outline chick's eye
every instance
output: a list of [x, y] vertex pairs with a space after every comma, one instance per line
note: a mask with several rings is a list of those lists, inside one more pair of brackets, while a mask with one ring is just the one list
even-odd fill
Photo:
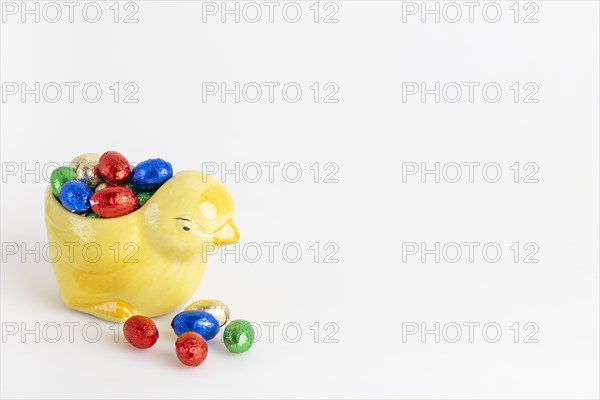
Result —
[[191, 226], [192, 224], [191, 220], [183, 218], [176, 218], [177, 220], [177, 222], [180, 228], [187, 232], [191, 230]]

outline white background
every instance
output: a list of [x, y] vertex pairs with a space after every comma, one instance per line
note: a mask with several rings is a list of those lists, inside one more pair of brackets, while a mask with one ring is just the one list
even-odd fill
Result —
[[[100, 2], [103, 13], [99, 23], [85, 22], [79, 5], [70, 24], [65, 5], [62, 20], [54, 23], [4, 12], [1, 30], [1, 81], [33, 86], [37, 82], [98, 82], [104, 93], [97, 103], [86, 102], [78, 88], [71, 104], [65, 91], [58, 103], [19, 94], [3, 98], [1, 106], [2, 206], [2, 397], [243, 398], [275, 397], [536, 398], [598, 398], [598, 102], [598, 2], [541, 1], [519, 5], [519, 21], [515, 23], [512, 2], [499, 2], [503, 14], [496, 24], [484, 20], [481, 2], [470, 24], [466, 5], [460, 22], [404, 14], [402, 2], [337, 1], [337, 23], [323, 23], [324, 4], [317, 24], [310, 3], [301, 3], [302, 17], [296, 24], [284, 21], [279, 5], [270, 24], [266, 12], [257, 24], [202, 14], [202, 2], [137, 1], [136, 23], [113, 22], [112, 2]], [[229, 305], [235, 318], [249, 319], [262, 326], [262, 337], [246, 355], [232, 355], [215, 338], [206, 362], [198, 368], [186, 368], [176, 360], [170, 322], [175, 312], [155, 319], [162, 337], [154, 348], [142, 352], [114, 339], [115, 325], [65, 308], [60, 301], [50, 264], [34, 249], [46, 243], [42, 203], [50, 165], [67, 162], [80, 153], [118, 150], [135, 162], [158, 156], [171, 162], [176, 171], [225, 163], [228, 168], [266, 162], [299, 163], [303, 175], [298, 183], [287, 182], [280, 166], [270, 183], [264, 166], [260, 182], [248, 182], [255, 174], [220, 176], [235, 198], [242, 248], [260, 244], [264, 253], [257, 263], [243, 257], [215, 255], [194, 298], [218, 298]], [[277, 90], [272, 104], [265, 93], [258, 103], [213, 96], [202, 102], [203, 82], [241, 82], [298, 82], [304, 93], [296, 104], [286, 101]], [[403, 254], [402, 242], [448, 243], [479, 242], [473, 263], [465, 252], [457, 263]], [[479, 83], [472, 103], [465, 88], [457, 103], [416, 95], [403, 100], [403, 82]], [[457, 184], [418, 175], [402, 178], [403, 162], [420, 164], [480, 162], [471, 184], [465, 166]], [[113, 102], [113, 82], [138, 84], [137, 103]], [[337, 84], [336, 103], [313, 102], [313, 82]], [[514, 182], [513, 163], [535, 163], [537, 183]], [[482, 98], [481, 87], [491, 81], [502, 87], [502, 97], [495, 104]], [[499, 164], [503, 175], [497, 183], [487, 183], [480, 168], [491, 161]], [[496, 264], [484, 260], [480, 248], [491, 241], [504, 251]], [[284, 259], [281, 250], [285, 243], [297, 243], [304, 253], [296, 264]], [[403, 336], [411, 323], [431, 329], [440, 324], [439, 344], [434, 334]], [[535, 263], [524, 263], [524, 243], [538, 245]], [[324, 183], [324, 163], [339, 166], [334, 183]], [[523, 102], [527, 82], [537, 84], [536, 103]], [[336, 263], [325, 262], [325, 242], [337, 245]], [[498, 324], [503, 335], [493, 344], [494, 329], [481, 333], [486, 323]], [[263, 242], [279, 242], [271, 261]], [[517, 241], [522, 248], [516, 263], [510, 246]], [[462, 327], [462, 337], [452, 344], [455, 323]], [[521, 96], [516, 103], [510, 85], [520, 84]], [[478, 323], [471, 343], [466, 323]], [[536, 23], [522, 22], [537, 6]], [[96, 343], [94, 326], [87, 323], [98, 323], [103, 333]], [[321, 249], [316, 261], [310, 247], [317, 241]], [[320, 162], [318, 184], [310, 166]], [[279, 322], [271, 336], [265, 323]], [[133, 10], [120, 5], [120, 19]], [[17, 254], [5, 251], [10, 244], [18, 244]], [[77, 324], [70, 342], [68, 323]], [[295, 327], [303, 334], [294, 344]], [[55, 344], [56, 324], [62, 327]], [[15, 325], [20, 332], [6, 334]], [[515, 322], [520, 334], [515, 343]]]

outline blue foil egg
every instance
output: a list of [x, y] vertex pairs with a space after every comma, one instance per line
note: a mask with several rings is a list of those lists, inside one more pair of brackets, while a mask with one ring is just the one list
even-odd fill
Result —
[[150, 159], [142, 162], [137, 165], [132, 172], [132, 182], [135, 189], [147, 191], [158, 189], [161, 185], [173, 176], [173, 170], [171, 164], [164, 160], [159, 158], [155, 159]]
[[200, 335], [207, 341], [215, 337], [219, 331], [219, 323], [215, 317], [208, 313], [203, 311], [183, 311], [175, 316], [172, 321], [171, 325], [175, 333], [179, 336], [186, 332], [191, 331]]
[[63, 184], [59, 193], [59, 199], [64, 208], [74, 213], [81, 214], [85, 213], [90, 209], [90, 205], [89, 201], [93, 194], [90, 188], [84, 183], [80, 181], [68, 181]]

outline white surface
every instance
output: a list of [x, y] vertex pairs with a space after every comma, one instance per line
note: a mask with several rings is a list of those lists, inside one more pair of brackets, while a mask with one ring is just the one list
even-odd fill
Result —
[[[236, 398], [241, 397], [578, 398], [598, 398], [598, 2], [537, 2], [539, 24], [512, 23], [511, 2], [501, 3], [503, 18], [493, 25], [476, 13], [474, 23], [421, 22], [414, 16], [403, 23], [401, 2], [338, 2], [337, 24], [312, 23], [310, 3], [302, 3], [303, 19], [297, 24], [286, 23], [277, 13], [275, 23], [221, 23], [215, 17], [202, 22], [202, 3], [138, 1], [137, 24], [111, 23], [111, 2], [103, 3], [103, 20], [93, 25], [75, 14], [75, 23], [22, 22], [10, 15], [1, 28], [1, 81], [6, 82], [98, 82], [104, 90], [102, 100], [91, 105], [78, 97], [72, 103], [22, 102], [14, 95], [2, 104], [2, 321], [4, 332], [1, 355], [2, 397]], [[280, 175], [254, 183], [225, 177], [237, 205], [237, 222], [244, 243], [297, 242], [304, 252], [300, 262], [288, 263], [278, 251], [270, 263], [266, 251], [257, 263], [214, 256], [194, 299], [217, 298], [229, 304], [235, 317], [261, 324], [263, 336], [246, 355], [230, 355], [219, 342], [211, 342], [209, 358], [199, 369], [185, 368], [176, 361], [170, 314], [156, 319], [162, 336], [154, 349], [143, 352], [114, 341], [110, 324], [69, 310], [61, 305], [50, 264], [32, 255], [6, 255], [6, 243], [45, 244], [42, 203], [45, 182], [41, 174], [6, 175], [13, 163], [30, 168], [69, 161], [76, 154], [118, 149], [133, 162], [159, 156], [171, 162], [176, 170], [203, 168], [203, 163], [298, 162], [304, 175], [299, 183], [287, 183]], [[298, 82], [304, 90], [302, 99], [293, 105], [277, 97], [273, 103], [202, 101], [202, 82]], [[402, 183], [402, 162], [496, 162], [502, 166], [502, 180], [494, 185], [477, 176], [474, 183], [422, 183], [414, 176]], [[495, 104], [477, 97], [473, 103], [402, 101], [402, 82], [499, 82], [504, 96]], [[402, 263], [402, 242], [471, 242], [498, 242], [504, 253], [499, 263], [487, 263], [479, 254], [473, 263], [422, 262], [415, 256]], [[402, 343], [402, 330], [409, 322], [445, 325], [454, 322], [464, 327], [459, 343], [410, 336]], [[137, 82], [137, 104], [113, 103], [109, 87], [114, 82]], [[336, 82], [338, 104], [313, 103], [309, 86], [314, 82]], [[513, 103], [510, 84], [534, 82], [540, 87], [537, 104]], [[539, 184], [512, 183], [512, 163], [537, 163]], [[337, 163], [339, 183], [313, 183], [310, 166], [315, 163]], [[537, 263], [513, 263], [510, 247], [513, 242], [538, 244]], [[309, 245], [337, 242], [339, 263], [314, 262]], [[488, 322], [496, 322], [504, 333], [498, 343], [487, 343], [479, 329]], [[86, 341], [81, 328], [89, 322], [98, 322], [103, 333], [97, 344]], [[292, 321], [303, 329], [298, 343], [287, 341], [280, 327]], [[12, 324], [34, 330], [39, 321], [40, 343], [32, 335], [5, 335]], [[537, 324], [536, 343], [523, 343], [526, 322]], [[336, 343], [324, 343], [326, 322], [337, 324]], [[464, 322], [480, 323], [470, 344]], [[63, 328], [56, 344], [46, 340], [55, 336], [54, 322]], [[72, 344], [65, 323], [77, 323]], [[267, 322], [279, 322], [270, 343]], [[518, 344], [509, 327], [520, 323]], [[317, 344], [310, 326], [321, 324]]]

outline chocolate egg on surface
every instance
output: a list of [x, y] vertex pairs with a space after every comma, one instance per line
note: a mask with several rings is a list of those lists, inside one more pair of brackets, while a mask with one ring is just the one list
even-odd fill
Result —
[[171, 164], [159, 158], [155, 159], [150, 159], [142, 162], [137, 165], [132, 172], [132, 182], [136, 190], [150, 191], [158, 189], [161, 185], [173, 176], [173, 170]]
[[215, 317], [219, 323], [220, 327], [222, 327], [227, 323], [230, 318], [230, 311], [228, 306], [221, 302], [217, 300], [209, 299], [203, 299], [195, 302], [189, 305], [185, 310], [188, 311], [202, 311], [207, 312]]
[[155, 344], [159, 337], [159, 332], [153, 320], [145, 316], [139, 315], [134, 315], [125, 321], [123, 328], [124, 337], [130, 344], [137, 348], [142, 349], [150, 348]]
[[54, 196], [58, 198], [59, 196], [62, 185], [66, 182], [77, 179], [76, 171], [72, 168], [66, 166], [62, 166], [55, 169], [54, 170], [51, 175], [50, 180], [51, 189]]
[[130, 165], [126, 158], [121, 153], [114, 151], [107, 151], [99, 158], [98, 165], [98, 171], [101, 177], [108, 183], [114, 185], [120, 185], [126, 182], [129, 178], [131, 170], [130, 169]]
[[111, 218], [125, 215], [135, 210], [137, 207], [138, 200], [133, 190], [125, 187], [117, 186], [110, 186], [94, 194], [90, 199], [90, 204], [93, 212], [103, 218]]
[[223, 342], [228, 350], [234, 353], [242, 353], [248, 350], [252, 346], [255, 339], [255, 333], [251, 323], [245, 320], [233, 320], [225, 329], [223, 335]]
[[208, 352], [208, 347], [206, 342], [202, 336], [193, 332], [184, 332], [176, 341], [175, 346], [178, 359], [186, 366], [198, 366], [205, 360]]
[[90, 207], [89, 201], [92, 196], [92, 192], [88, 186], [84, 183], [79, 181], [67, 181], [62, 186], [59, 195], [59, 199], [64, 208], [73, 213], [82, 214], [88, 211]]
[[215, 317], [208, 313], [203, 311], [183, 311], [175, 316], [171, 324], [175, 333], [179, 336], [186, 332], [191, 331], [200, 335], [207, 341], [215, 337], [219, 331], [219, 323]]

